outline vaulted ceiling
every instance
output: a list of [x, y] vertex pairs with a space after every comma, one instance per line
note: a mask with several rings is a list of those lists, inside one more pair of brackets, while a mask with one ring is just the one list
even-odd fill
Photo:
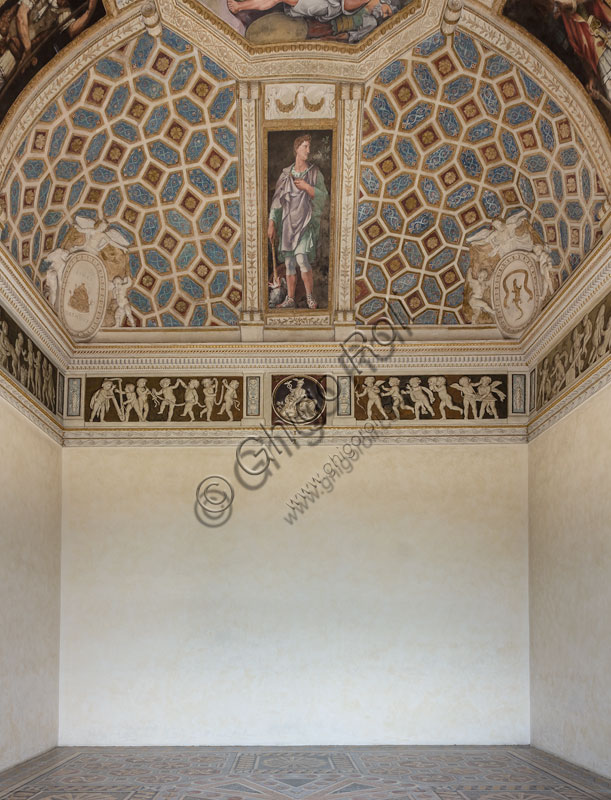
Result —
[[[69, 56], [62, 51], [21, 94], [0, 130], [3, 150], [0, 199], [6, 210], [0, 240], [11, 269], [25, 276], [55, 314], [59, 302], [50, 285], [56, 253], [77, 248], [88, 240], [87, 226], [109, 233], [98, 249], [109, 281], [100, 332], [110, 328], [128, 341], [136, 329], [238, 329], [244, 307], [245, 218], [255, 219], [259, 230], [259, 285], [266, 294], [268, 274], [263, 253], [267, 215], [262, 189], [265, 155], [259, 141], [257, 165], [245, 164], [239, 94], [245, 78], [259, 83], [256, 113], [260, 125], [265, 78], [297, 88], [308, 79], [303, 65], [317, 63], [313, 82], [336, 86], [338, 101], [348, 78], [360, 88], [354, 186], [354, 225], [348, 245], [352, 267], [349, 308], [358, 324], [372, 324], [388, 305], [406, 309], [415, 325], [449, 326], [448, 337], [474, 322], [463, 306], [466, 276], [475, 256], [471, 236], [521, 210], [550, 255], [554, 293], [576, 273], [601, 236], [600, 220], [609, 177], [607, 132], [584, 91], [559, 62], [555, 66], [561, 81], [551, 79], [553, 58], [517, 28], [479, 6], [479, 18], [516, 47], [503, 47], [470, 28], [468, 15], [448, 34], [442, 3], [408, 5], [383, 26], [356, 47], [323, 41], [256, 50], [207, 11], [185, 29], [175, 30], [176, 13], [160, 3], [162, 25], [143, 26], [136, 4], [115, 7], [88, 33], [92, 46], [71, 44], [82, 68], [62, 71]], [[339, 208], [346, 185], [343, 137], [356, 135], [339, 116], [334, 122], [336, 157], [332, 202]], [[119, 314], [112, 280], [129, 278], [128, 316]], [[318, 127], [310, 114], [300, 128]], [[525, 61], [518, 58], [521, 45], [531, 54]], [[286, 73], [278, 75], [280, 56]]]

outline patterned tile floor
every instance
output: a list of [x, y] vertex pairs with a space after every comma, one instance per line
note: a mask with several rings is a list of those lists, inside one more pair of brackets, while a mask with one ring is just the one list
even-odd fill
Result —
[[611, 782], [531, 747], [382, 747], [328, 747], [252, 748], [212, 747], [56, 748], [0, 775], [0, 800], [611, 800]]

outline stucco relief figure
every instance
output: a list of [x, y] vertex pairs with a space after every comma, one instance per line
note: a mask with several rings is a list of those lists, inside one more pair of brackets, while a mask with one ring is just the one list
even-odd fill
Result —
[[555, 395], [565, 386], [567, 373], [567, 366], [569, 358], [567, 351], [565, 351], [555, 353], [552, 364], [551, 374], [552, 386], [552, 395]]
[[166, 421], [171, 421], [173, 416], [174, 410], [177, 404], [177, 399], [174, 390], [179, 387], [187, 387], [180, 377], [173, 385], [171, 379], [166, 377], [160, 380], [160, 390], [152, 389], [152, 396], [155, 401], [161, 401], [159, 413], [163, 414], [167, 407], [168, 412]]
[[585, 316], [542, 361], [537, 368], [537, 408], [543, 407], [563, 391], [570, 388], [583, 375], [592, 368], [611, 351], [611, 321], [610, 300], [609, 296]]
[[10, 340], [7, 321], [3, 319], [0, 329], [0, 365], [8, 371], [9, 369], [16, 378], [17, 374], [16, 366], [17, 364], [17, 359], [14, 347]]
[[122, 402], [122, 421], [130, 422], [131, 413], [133, 410], [138, 420], [139, 418], [138, 401], [138, 397], [135, 390], [135, 384], [131, 383], [127, 383], [124, 388], [120, 390]]
[[122, 413], [116, 397], [116, 387], [113, 380], [104, 380], [101, 387], [93, 394], [90, 401], [91, 417], [91, 421], [95, 421], [97, 417], [100, 422], [104, 422], [106, 413], [108, 412], [112, 403], [120, 419], [122, 419]]
[[[420, 420], [423, 416], [429, 421], [455, 418], [460, 415], [465, 419], [479, 420], [488, 417], [498, 419], [501, 415], [506, 416], [505, 391], [506, 380], [505, 376], [443, 376], [416, 376], [388, 377], [388, 389], [383, 379], [367, 376], [355, 381], [355, 415], [357, 419], [388, 418], [388, 405], [392, 401], [392, 417], [396, 420]], [[402, 399], [405, 394], [411, 406]], [[362, 398], [367, 398], [367, 408]], [[458, 404], [462, 395], [462, 407]]]
[[466, 275], [463, 308], [464, 319], [473, 324], [496, 324], [505, 336], [518, 336], [534, 319], [543, 301], [550, 298], [559, 283], [549, 250], [528, 220], [528, 211], [522, 210], [512, 214], [504, 221], [498, 220], [466, 237], [470, 250], [470, 265]]
[[328, 193], [322, 172], [317, 165], [309, 161], [312, 137], [308, 133], [295, 138], [293, 145], [295, 160], [293, 164], [283, 169], [277, 181], [270, 208], [267, 234], [273, 251], [278, 241], [278, 259], [286, 265], [287, 296], [278, 308], [296, 308], [297, 269], [299, 269], [306, 293], [306, 304], [309, 309], [316, 309], [318, 304], [315, 298], [312, 264], [317, 254], [321, 217], [328, 201]]
[[400, 419], [400, 410], [414, 411], [413, 407], [405, 403], [403, 395], [407, 395], [409, 391], [400, 389], [400, 379], [397, 377], [390, 377], [388, 380], [388, 388], [383, 387], [381, 391], [381, 396], [387, 396], [391, 398], [392, 402], [392, 410], [396, 419]]
[[126, 320], [131, 327], [136, 327], [136, 321], [127, 294], [133, 282], [129, 276], [124, 277], [115, 276], [112, 281], [112, 295], [116, 303], [115, 316], [115, 327], [121, 327]]
[[41, 363], [42, 356], [41, 352], [37, 349], [34, 359], [34, 393], [37, 398], [41, 399], [42, 395], [42, 371], [41, 373], [42, 361]]
[[44, 293], [50, 305], [56, 310], [58, 310], [59, 289], [69, 254], [68, 250], [60, 247], [50, 253], [45, 257], [46, 265], [46, 270], [44, 288]]
[[200, 414], [200, 420], [205, 414], [207, 422], [211, 421], [212, 414], [216, 403], [216, 398], [218, 387], [218, 380], [215, 378], [204, 378], [202, 381], [204, 405]]
[[196, 405], [200, 405], [199, 402], [198, 390], [199, 384], [199, 380], [195, 379], [190, 379], [186, 385], [184, 399], [184, 408], [181, 416], [188, 416], [191, 422], [195, 421], [193, 410]]
[[227, 417], [231, 421], [233, 421], [233, 408], [239, 409], [238, 391], [239, 383], [236, 379], [230, 380], [229, 382], [225, 379], [223, 379], [222, 384], [223, 388], [220, 402], [221, 410], [219, 414]]
[[605, 327], [605, 306], [603, 303], [597, 313], [593, 329], [590, 354], [588, 360], [588, 365], [592, 365], [599, 359], [603, 357], [610, 348], [611, 340], [611, 314], [610, 314]]
[[56, 375], [54, 368], [34, 342], [25, 336], [12, 319], [3, 318], [3, 313], [0, 309], [0, 368], [7, 372], [37, 399], [51, 410], [55, 412], [55, 385]]
[[46, 404], [49, 408], [55, 409], [55, 396], [56, 394], [53, 370], [50, 363], [44, 357], [42, 367], [42, 402]]
[[472, 311], [472, 317], [471, 322], [475, 324], [488, 321], [486, 315], [493, 317], [495, 312], [484, 297], [489, 297], [490, 287], [490, 281], [487, 269], [482, 269], [476, 277], [468, 270], [466, 280], [470, 291], [469, 304]]
[[149, 399], [152, 395], [152, 391], [147, 386], [147, 379], [143, 378], [139, 378], [136, 383], [137, 408], [140, 421], [144, 421], [147, 420], [150, 408]]
[[374, 376], [369, 376], [364, 379], [364, 384], [361, 391], [355, 393], [355, 397], [358, 404], [362, 406], [361, 398], [367, 397], [366, 409], [367, 419], [373, 419], [373, 411], [375, 408], [384, 419], [388, 419], [388, 415], [382, 405], [381, 396], [381, 386], [385, 380], [376, 380]]
[[446, 409], [448, 409], [460, 412], [461, 408], [453, 404], [452, 398], [447, 389], [447, 385], [446, 378], [442, 376], [435, 376], [428, 379], [428, 385], [430, 390], [437, 393], [440, 399], [439, 408], [439, 412], [442, 418], [446, 420]]
[[434, 417], [434, 412], [431, 403], [434, 398], [433, 392], [428, 388], [421, 385], [422, 381], [419, 377], [411, 377], [408, 382], [408, 390], [411, 401], [414, 403], [414, 410], [415, 418], [419, 420], [421, 411]]
[[25, 355], [25, 341], [22, 333], [20, 331], [16, 337], [14, 346], [13, 365], [13, 375], [26, 387], [27, 367], [24, 360], [23, 362], [21, 357]]
[[[241, 382], [239, 378], [227, 377], [222, 379], [222, 390], [218, 396], [219, 378], [200, 378], [182, 377], [119, 378], [87, 379], [87, 396], [91, 396], [88, 422], [107, 421], [127, 423], [133, 422], [170, 423], [184, 424], [182, 418], [186, 417], [192, 422], [197, 422], [195, 407], [203, 407], [202, 416], [206, 415], [206, 422], [210, 422], [213, 413], [218, 420], [225, 418], [232, 423], [242, 418], [241, 399]], [[198, 390], [201, 384], [204, 388], [203, 401]]]
[[550, 368], [549, 358], [545, 358], [538, 372], [537, 408], [543, 406], [552, 397], [552, 386]]
[[494, 381], [488, 376], [482, 376], [477, 386], [477, 391], [476, 400], [480, 403], [479, 414], [481, 420], [487, 413], [498, 420], [498, 414], [496, 408], [496, 402], [497, 398], [504, 400], [506, 394], [499, 389], [500, 381]]
[[72, 254], [82, 252], [89, 253], [102, 263], [109, 280], [109, 296], [106, 303], [103, 325], [107, 327], [121, 327], [127, 324], [132, 327], [136, 327], [137, 321], [129, 300], [129, 291], [132, 285], [132, 280], [128, 273], [128, 261], [127, 252], [130, 242], [124, 234], [105, 219], [97, 221], [81, 213], [76, 213], [61, 246], [56, 248], [43, 258], [40, 269], [44, 279], [43, 292], [51, 306], [59, 313], [59, 295], [68, 260]]
[[452, 384], [452, 387], [458, 390], [463, 396], [463, 418], [468, 420], [470, 410], [474, 420], [477, 418], [477, 395], [476, 390], [477, 386], [473, 384], [470, 378], [466, 376], [460, 377], [457, 383]]
[[283, 418], [291, 422], [302, 423], [309, 422], [317, 416], [318, 411], [316, 402], [309, 396], [304, 384], [304, 378], [297, 378], [294, 383], [292, 380], [287, 382], [288, 393], [284, 399], [276, 402], [276, 411]]

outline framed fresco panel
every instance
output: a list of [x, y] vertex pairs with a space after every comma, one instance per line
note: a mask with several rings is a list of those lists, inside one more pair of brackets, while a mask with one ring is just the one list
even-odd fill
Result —
[[267, 286], [267, 311], [287, 315], [314, 314], [318, 311], [328, 311], [332, 294], [334, 197], [335, 153], [335, 124], [324, 121], [324, 127], [316, 127], [316, 120], [298, 121], [288, 129], [285, 122], [279, 123], [282, 127], [274, 127], [273, 121], [265, 131], [264, 202], [263, 206], [266, 210], [264, 237], [264, 269]]

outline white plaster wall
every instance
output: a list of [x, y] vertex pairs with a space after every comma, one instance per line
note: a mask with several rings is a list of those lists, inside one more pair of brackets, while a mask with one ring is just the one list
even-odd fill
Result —
[[529, 445], [530, 517], [531, 664], [532, 744], [611, 777], [611, 426], [611, 385], [596, 395]]
[[238, 486], [232, 519], [220, 529], [205, 528], [193, 515], [195, 486], [209, 473], [232, 476], [235, 454], [232, 448], [77, 448], [63, 452], [63, 507], [60, 744], [96, 745], [171, 744], [528, 743], [529, 737], [527, 446], [374, 447], [293, 527], [284, 522], [285, 502], [336, 450], [321, 445], [279, 458], [280, 466], [263, 488], [250, 492]]
[[2, 445], [0, 463], [0, 771], [57, 745], [58, 716], [60, 563], [61, 507], [61, 448], [0, 397], [0, 441]]

